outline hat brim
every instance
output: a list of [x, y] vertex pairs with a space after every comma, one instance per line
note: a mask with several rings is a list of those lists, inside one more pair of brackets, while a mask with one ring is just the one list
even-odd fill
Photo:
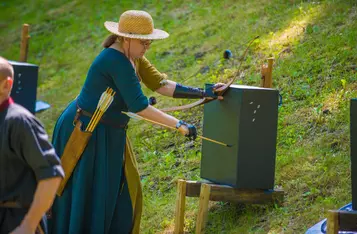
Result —
[[150, 34], [138, 34], [126, 33], [118, 32], [118, 24], [117, 22], [107, 21], [104, 24], [105, 28], [110, 32], [116, 35], [124, 37], [137, 39], [158, 40], [167, 38], [169, 35], [168, 33], [162, 30], [158, 29], [154, 29], [152, 33]]

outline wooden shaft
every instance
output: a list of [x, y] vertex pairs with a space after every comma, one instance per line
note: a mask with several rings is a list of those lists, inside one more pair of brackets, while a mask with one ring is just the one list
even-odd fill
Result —
[[88, 125], [86, 129], [86, 131], [90, 131], [90, 130], [92, 127], [93, 123], [96, 118], [97, 114], [98, 116], [99, 108], [97, 108], [92, 116]]
[[338, 234], [339, 230], [339, 228], [338, 211], [330, 211], [332, 210], [328, 211], [327, 226], [327, 234]]
[[[89, 123], [86, 129], [88, 131], [92, 132], [94, 128], [95, 122], [97, 121], [99, 113], [101, 110], [101, 109], [99, 106], [95, 111], [91, 118]], [[103, 104], [105, 100], [104, 100], [102, 104], [103, 106]]]
[[106, 95], [105, 99], [102, 104], [99, 108], [99, 110], [97, 114], [98, 115], [94, 117], [94, 120], [90, 129], [88, 130], [91, 132], [93, 132], [95, 127], [96, 127], [98, 123], [102, 117], [104, 113], [110, 104], [112, 98], [113, 92], [109, 91], [110, 92]]
[[175, 223], [174, 234], [180, 234], [184, 233], [184, 220], [185, 208], [186, 188], [186, 181], [181, 179], [178, 181], [177, 188], [176, 208], [175, 213]]
[[[90, 121], [90, 122], [87, 127], [86, 130], [92, 132], [107, 108], [108, 108], [110, 102], [115, 93], [112, 89], [107, 89], [105, 93], [106, 95], [102, 98], [104, 99], [99, 101], [99, 104], [100, 104], [97, 108]], [[101, 102], [102, 100], [102, 103], [100, 103]]]
[[[168, 125], [163, 124], [159, 122], [154, 121], [143, 117], [142, 118], [139, 114], [139, 118], [140, 118], [147, 121], [161, 126], [166, 127], [173, 130], [178, 130], [174, 127], [172, 127]], [[124, 111], [123, 113], [125, 113]]]
[[228, 147], [228, 145], [224, 143], [205, 137], [201, 136], [197, 136], [200, 138], [204, 140], [205, 140], [215, 143]]
[[[139, 114], [139, 118], [155, 124], [165, 127], [169, 128], [173, 130], [177, 130], [176, 128], [163, 124], [159, 122], [154, 121], [143, 117], [142, 118]], [[228, 145], [224, 143], [217, 141], [206, 137], [200, 136], [196, 136], [199, 138], [215, 143], [229, 147], [228, 146]], [[127, 112], [123, 112], [121, 113], [128, 114]]]
[[103, 114], [103, 110], [108, 103], [108, 102], [110, 98], [109, 93], [106, 93], [106, 94], [103, 99], [102, 103], [98, 107], [96, 113], [92, 117], [92, 123], [89, 128], [89, 131], [92, 132], [99, 121]]
[[20, 53], [20, 57], [19, 61], [21, 62], [25, 62], [27, 61], [28, 47], [28, 42], [30, 37], [29, 34], [29, 25], [27, 24], [23, 24], [22, 30], [21, 41]]
[[86, 129], [86, 131], [90, 131], [90, 130], [92, 127], [92, 125], [96, 115], [97, 115], [97, 113], [99, 110], [101, 105], [103, 104], [104, 100], [102, 100], [106, 97], [105, 95], [108, 91], [109, 87], [107, 87], [106, 91], [102, 94], [99, 101], [96, 109], [90, 120], [90, 121]]
[[102, 115], [102, 111], [99, 109], [96, 115], [95, 117], [94, 115], [93, 122], [92, 120], [90, 127], [89, 125], [88, 131], [93, 132], [95, 127], [96, 127], [97, 124]]

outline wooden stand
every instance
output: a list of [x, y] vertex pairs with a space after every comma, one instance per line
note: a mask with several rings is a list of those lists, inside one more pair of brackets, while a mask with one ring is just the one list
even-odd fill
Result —
[[345, 211], [335, 210], [331, 210], [328, 212], [327, 225], [327, 234], [338, 234], [339, 231], [357, 231], [357, 212], [355, 211]]
[[191, 197], [199, 197], [199, 209], [196, 224], [196, 234], [200, 234], [204, 233], [207, 219], [209, 201], [224, 201], [236, 203], [262, 204], [269, 203], [273, 203], [282, 204], [284, 197], [284, 190], [270, 190], [248, 189], [237, 189], [229, 186], [192, 181], [179, 180], [177, 187], [178, 189], [176, 202], [175, 225], [174, 233], [179, 234], [184, 233], [184, 224], [185, 202], [186, 196]]

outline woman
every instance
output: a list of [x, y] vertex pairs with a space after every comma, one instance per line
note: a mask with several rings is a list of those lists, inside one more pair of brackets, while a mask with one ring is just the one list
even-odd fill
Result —
[[[74, 119], [80, 120], [83, 124], [83, 129], [87, 126], [103, 91], [108, 87], [112, 88], [116, 93], [113, 101], [93, 133], [61, 196], [56, 199], [52, 209], [52, 218], [50, 222], [50, 232], [54, 234], [75, 233], [92, 233], [96, 234], [105, 233], [139, 233], [139, 229], [142, 203], [140, 179], [130, 144], [126, 137], [126, 128], [129, 118], [121, 111], [129, 111], [151, 120], [177, 128], [180, 133], [190, 138], [195, 138], [197, 134], [195, 127], [160, 111], [148, 104], [147, 98], [143, 95], [140, 84], [140, 80], [149, 88], [164, 95], [176, 97], [199, 98], [208, 96], [204, 90], [183, 86], [166, 80], [166, 76], [155, 69], [144, 56], [149, 47], [152, 40], [164, 39], [169, 36], [166, 32], [154, 28], [151, 16], [143, 11], [132, 11], [123, 12], [118, 23], [106, 21], [105, 26], [112, 34], [103, 43], [104, 49], [96, 58], [89, 69], [85, 83], [77, 99], [71, 103], [58, 119], [54, 132], [53, 143], [58, 154], [62, 154], [72, 132]], [[216, 95], [211, 95], [214, 99]]]

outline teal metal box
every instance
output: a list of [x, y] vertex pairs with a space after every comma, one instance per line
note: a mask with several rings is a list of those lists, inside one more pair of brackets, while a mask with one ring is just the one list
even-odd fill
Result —
[[278, 105], [279, 94], [277, 90], [257, 87], [247, 86], [232, 85], [225, 94], [223, 101], [215, 100], [204, 105], [204, 114], [203, 135], [210, 138], [232, 145], [232, 147], [227, 147], [207, 141], [203, 141], [202, 148], [201, 171], [201, 177], [216, 183], [229, 185], [238, 188], [274, 189], [274, 183], [277, 131]]

